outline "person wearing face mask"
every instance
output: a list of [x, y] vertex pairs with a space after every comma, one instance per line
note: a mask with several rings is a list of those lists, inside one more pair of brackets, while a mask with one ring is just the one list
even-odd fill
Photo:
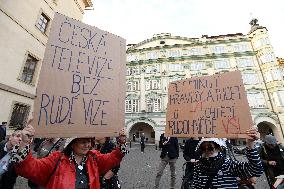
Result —
[[221, 139], [213, 138], [204, 138], [198, 143], [197, 150], [201, 150], [201, 157], [194, 167], [192, 186], [192, 188], [197, 189], [215, 189], [219, 188], [234, 189], [238, 189], [237, 182], [237, 177], [244, 179], [246, 178], [248, 179], [252, 177], [259, 177], [263, 173], [263, 169], [261, 161], [258, 153], [254, 146], [254, 141], [259, 138], [259, 134], [257, 128], [253, 127], [246, 132], [251, 139], [247, 139], [247, 155], [248, 162], [237, 161], [225, 157], [225, 153], [223, 152], [222, 147], [225, 147], [225, 141]]
[[29, 125], [23, 129], [21, 143], [13, 148], [10, 161], [15, 163], [14, 164], [17, 174], [31, 180], [35, 183], [47, 189], [100, 189], [99, 176], [105, 173], [109, 170], [118, 165], [126, 152], [126, 137], [125, 130], [121, 130], [119, 135], [119, 145], [111, 153], [103, 154], [96, 150], [90, 150], [93, 138], [73, 138], [66, 140], [66, 148], [62, 151], [56, 151], [44, 158], [38, 159], [33, 157], [30, 151], [30, 144], [35, 132], [34, 128], [30, 125]]
[[273, 184], [276, 180], [275, 176], [276, 177], [280, 175], [284, 175], [284, 156], [281, 152], [281, 148], [279, 144], [278, 146], [275, 136], [270, 135], [266, 135], [264, 139], [264, 143], [262, 147], [261, 146], [260, 155], [264, 166], [265, 172], [270, 186], [271, 188]]
[[8, 141], [2, 141], [0, 144], [0, 178], [0, 188], [7, 189], [13, 189], [14, 185], [16, 182], [17, 175], [14, 168], [12, 164], [9, 164], [9, 160], [11, 156], [11, 152], [14, 146], [19, 144], [20, 143], [22, 139], [21, 130], [15, 130], [9, 137]]

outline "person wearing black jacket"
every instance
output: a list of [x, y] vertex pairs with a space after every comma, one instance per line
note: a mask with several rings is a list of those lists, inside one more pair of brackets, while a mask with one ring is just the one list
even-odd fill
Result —
[[169, 164], [171, 173], [171, 179], [170, 188], [173, 189], [174, 189], [175, 185], [176, 176], [175, 173], [175, 164], [179, 156], [179, 150], [178, 139], [175, 137], [167, 137], [163, 139], [161, 157], [160, 155], [161, 161], [158, 167], [157, 174], [155, 180], [155, 188], [158, 188], [159, 186], [160, 180], [164, 170], [167, 164]]
[[0, 160], [4, 160], [5, 159], [6, 164], [4, 165], [1, 164], [1, 171], [4, 171], [3, 168], [4, 166], [5, 172], [0, 176], [0, 188], [7, 189], [13, 189], [14, 185], [15, 185], [16, 181], [18, 175], [17, 175], [13, 166], [13, 165], [8, 163], [8, 161], [10, 158], [9, 152], [11, 151], [14, 146], [20, 143], [22, 139], [21, 130], [15, 130], [10, 136], [8, 140], [9, 141], [2, 141], [0, 144]]
[[190, 181], [193, 177], [193, 170], [195, 162], [197, 162], [201, 155], [197, 150], [196, 152], [196, 148], [200, 140], [196, 137], [195, 138], [191, 138], [187, 140], [186, 140], [184, 149], [183, 154], [183, 156], [187, 163], [186, 166], [185, 175], [187, 175]]
[[[120, 165], [116, 167], [115, 167], [100, 177], [100, 179], [101, 189], [120, 189], [121, 187], [118, 178], [117, 174], [119, 170], [120, 166]], [[106, 137], [98, 140], [99, 144], [97, 146], [97, 150], [101, 151], [100, 152], [100, 153], [105, 154], [109, 153], [116, 147], [114, 143], [112, 141], [111, 143], [110, 137]]]

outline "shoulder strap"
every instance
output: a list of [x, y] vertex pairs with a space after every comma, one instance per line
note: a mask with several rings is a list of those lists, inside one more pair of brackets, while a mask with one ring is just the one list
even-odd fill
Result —
[[49, 181], [57, 169], [58, 166], [61, 161], [62, 156], [64, 155], [62, 154], [60, 154], [59, 158], [57, 160], [56, 164], [51, 173], [48, 179], [48, 181]]

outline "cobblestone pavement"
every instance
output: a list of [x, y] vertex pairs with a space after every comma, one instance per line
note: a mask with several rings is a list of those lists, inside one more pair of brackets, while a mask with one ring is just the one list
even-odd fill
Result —
[[[156, 174], [156, 170], [158, 165], [160, 161], [160, 151], [155, 150], [155, 146], [146, 146], [145, 153], [140, 153], [140, 145], [132, 145], [132, 147], [129, 154], [124, 158], [119, 171], [119, 178], [121, 182], [122, 189], [152, 189], [154, 185], [154, 181]], [[183, 172], [182, 171], [182, 166], [184, 162], [182, 155], [182, 150], [180, 156], [176, 164], [177, 181], [176, 188], [178, 189], [181, 185]], [[161, 179], [160, 185], [160, 189], [169, 189], [170, 177], [170, 173], [169, 166], [167, 166]], [[257, 182], [256, 189], [269, 189], [266, 180], [265, 176], [261, 176], [263, 177], [258, 178]], [[26, 180], [20, 177], [17, 181], [16, 189], [23, 189], [28, 188]]]

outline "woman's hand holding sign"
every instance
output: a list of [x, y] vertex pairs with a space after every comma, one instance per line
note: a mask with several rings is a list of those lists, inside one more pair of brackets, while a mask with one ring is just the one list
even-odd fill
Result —
[[248, 130], [247, 129], [246, 133], [250, 138], [251, 139], [247, 139], [247, 146], [249, 149], [253, 149], [254, 147], [254, 141], [258, 140], [260, 137], [260, 133], [258, 131], [257, 127], [254, 126], [252, 127]]

